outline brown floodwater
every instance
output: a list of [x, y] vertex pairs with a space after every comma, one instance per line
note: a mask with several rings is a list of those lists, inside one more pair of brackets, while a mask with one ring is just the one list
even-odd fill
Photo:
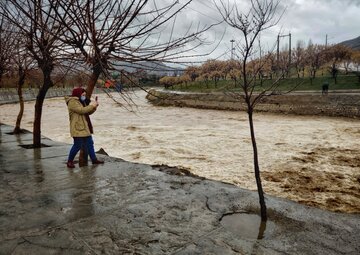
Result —
[[[234, 184], [241, 187], [256, 190], [253, 166], [253, 157], [247, 116], [245, 112], [226, 111], [186, 108], [152, 106], [145, 98], [145, 92], [137, 92], [130, 95], [136, 106], [124, 108], [120, 106], [104, 94], [98, 95], [100, 104], [98, 109], [91, 117], [95, 131], [94, 138], [96, 150], [102, 148], [111, 156], [134, 162], [150, 164], [163, 164], [185, 168], [197, 175]], [[360, 213], [360, 119], [334, 118], [319, 116], [302, 116], [261, 113], [255, 113], [254, 122], [258, 147], [260, 167], [264, 189], [267, 194], [290, 199], [308, 205], [334, 211], [354, 213]], [[42, 134], [54, 140], [71, 144], [72, 140], [69, 134], [68, 114], [65, 102], [62, 98], [45, 99], [42, 121]], [[0, 105], [0, 122], [14, 126], [19, 108], [18, 104]], [[34, 111], [34, 102], [26, 102], [22, 128], [32, 130]], [[114, 94], [115, 99], [124, 103], [124, 99]]]

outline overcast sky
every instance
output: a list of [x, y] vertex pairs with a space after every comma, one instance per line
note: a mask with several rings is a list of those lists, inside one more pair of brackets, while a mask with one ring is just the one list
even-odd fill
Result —
[[[271, 47], [275, 44], [278, 33], [287, 34], [291, 33], [292, 37], [292, 46], [295, 46], [298, 40], [302, 40], [307, 44], [310, 40], [315, 44], [325, 44], [326, 36], [328, 34], [328, 44], [333, 44], [360, 36], [360, 0], [281, 0], [280, 11], [286, 9], [278, 25], [268, 30], [262, 35], [261, 39], [265, 47]], [[204, 24], [210, 24], [222, 20], [213, 0], [193, 0], [192, 4], [181, 13], [177, 19], [178, 32], [183, 28], [187, 27], [188, 22]], [[208, 58], [217, 58], [221, 60], [229, 59], [231, 45], [230, 40], [233, 39], [238, 42], [242, 38], [240, 33], [223, 23], [207, 32], [204, 36], [208, 40], [220, 43], [218, 47]], [[239, 9], [245, 9], [251, 0], [231, 0], [235, 1]], [[285, 47], [288, 43], [288, 36], [281, 39], [280, 48]], [[206, 48], [198, 49], [199, 54]], [[186, 0], [179, 0], [182, 3]]]

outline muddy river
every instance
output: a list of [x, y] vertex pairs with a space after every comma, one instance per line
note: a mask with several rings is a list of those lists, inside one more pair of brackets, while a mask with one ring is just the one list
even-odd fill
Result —
[[[243, 112], [152, 106], [145, 98], [145, 92], [137, 92], [129, 95], [135, 104], [131, 107], [122, 107], [104, 94], [98, 95], [100, 104], [98, 110], [91, 116], [95, 132], [94, 137], [96, 151], [102, 147], [109, 155], [129, 161], [151, 164], [163, 164], [185, 168], [197, 175], [234, 184], [241, 187], [256, 190], [253, 166], [253, 157], [247, 115]], [[264, 189], [267, 194], [290, 199], [308, 205], [335, 211], [354, 213], [360, 213], [360, 120], [312, 116], [277, 115], [266, 113], [255, 113], [254, 118], [258, 146], [260, 167]], [[42, 122], [42, 134], [56, 141], [73, 143], [69, 133], [67, 106], [62, 98], [46, 99], [44, 106]], [[0, 122], [14, 126], [19, 105], [0, 105]], [[32, 130], [34, 111], [34, 102], [26, 102], [22, 128]], [[123, 103], [126, 101], [118, 95], [114, 94], [116, 100]]]

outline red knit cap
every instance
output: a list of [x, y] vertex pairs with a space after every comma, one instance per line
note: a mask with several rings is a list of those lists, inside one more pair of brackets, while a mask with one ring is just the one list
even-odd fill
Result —
[[84, 90], [86, 89], [84, 89], [80, 87], [76, 88], [74, 88], [72, 92], [72, 96], [81, 97], [81, 94], [86, 91]]

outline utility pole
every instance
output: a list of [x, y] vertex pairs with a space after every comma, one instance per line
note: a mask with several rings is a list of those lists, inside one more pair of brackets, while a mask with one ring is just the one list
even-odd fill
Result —
[[289, 68], [290, 70], [291, 62], [291, 33], [289, 33]]
[[327, 47], [328, 41], [328, 35], [326, 33], [325, 43], [325, 47]]
[[280, 34], [278, 34], [277, 39], [277, 68], [279, 65], [279, 44]]
[[287, 34], [289, 35], [283, 35], [278, 34], [277, 39], [277, 65], [279, 68], [279, 50], [280, 38], [282, 37], [286, 37], [288, 36], [289, 38], [289, 67], [290, 69], [291, 59], [291, 33]]
[[234, 50], [233, 43], [236, 41], [233, 39], [230, 40], [231, 44], [231, 60], [233, 60], [233, 57], [234, 53], [233, 55]]

